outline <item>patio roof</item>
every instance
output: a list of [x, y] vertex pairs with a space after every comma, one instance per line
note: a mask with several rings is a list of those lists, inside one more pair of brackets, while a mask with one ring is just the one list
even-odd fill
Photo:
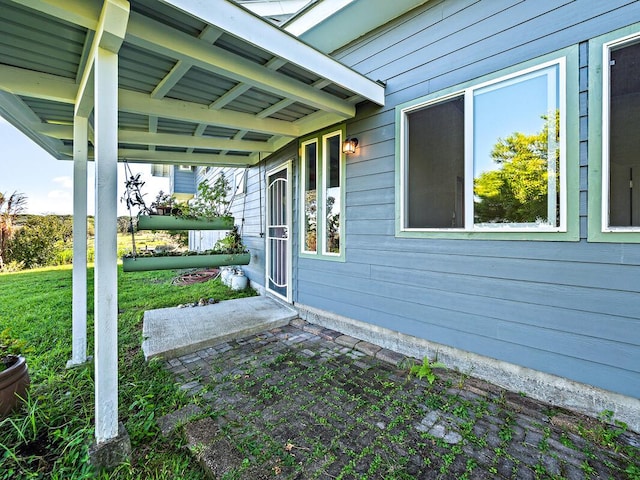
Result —
[[[356, 103], [368, 101], [383, 105], [385, 92], [381, 85], [357, 73], [234, 3], [224, 0], [131, 0], [129, 9], [124, 0], [112, 0], [105, 9], [101, 0], [0, 0], [0, 114], [58, 159], [73, 159], [74, 115], [89, 117], [90, 131], [93, 127], [93, 55], [104, 42], [120, 43], [118, 53], [118, 159], [133, 162], [202, 165], [251, 165], [295, 138], [354, 116]], [[92, 159], [93, 138], [91, 130], [89, 155]]]

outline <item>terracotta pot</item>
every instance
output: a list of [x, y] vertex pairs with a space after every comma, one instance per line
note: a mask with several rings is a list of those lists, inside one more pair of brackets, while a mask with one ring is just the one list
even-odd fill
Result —
[[25, 358], [21, 356], [10, 356], [10, 361], [11, 365], [5, 370], [0, 373], [0, 418], [4, 418], [20, 404], [22, 398], [26, 398], [26, 394], [30, 381], [27, 364]]

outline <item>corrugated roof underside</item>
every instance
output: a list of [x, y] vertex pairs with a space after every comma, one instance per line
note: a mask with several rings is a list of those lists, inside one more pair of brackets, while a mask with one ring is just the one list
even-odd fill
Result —
[[48, 17], [32, 9], [10, 2], [0, 0], [0, 57], [5, 64], [34, 71], [75, 79], [83, 51], [87, 30], [64, 21]]
[[19, 97], [40, 119], [43, 123], [62, 124], [72, 125], [73, 120], [74, 108], [72, 104], [63, 103], [46, 100], [27, 97]]

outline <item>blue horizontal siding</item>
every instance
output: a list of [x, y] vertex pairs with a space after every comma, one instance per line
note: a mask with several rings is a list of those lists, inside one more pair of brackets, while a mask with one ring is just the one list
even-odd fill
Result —
[[519, 342], [513, 343], [501, 340], [478, 333], [473, 333], [463, 330], [458, 330], [452, 327], [465, 315], [461, 314], [449, 319], [447, 325], [427, 324], [420, 322], [415, 318], [427, 318], [431, 312], [420, 308], [418, 317], [401, 315], [398, 309], [394, 312], [383, 312], [376, 310], [370, 303], [365, 306], [361, 304], [351, 305], [348, 298], [324, 292], [313, 289], [299, 291], [299, 302], [332, 312], [341, 311], [343, 315], [418, 337], [449, 345], [454, 345], [460, 349], [516, 364], [522, 365], [524, 360], [532, 365], [545, 365], [544, 369], [536, 368], [552, 374], [565, 377], [588, 384], [596, 384], [602, 388], [634, 397], [640, 397], [640, 376], [637, 372], [576, 358], [558, 351], [532, 348]]
[[[347, 134], [359, 140], [358, 152], [346, 159], [346, 204], [344, 209], [346, 261], [337, 263], [299, 256], [297, 141], [248, 171], [247, 194], [233, 202], [235, 218], [244, 218], [243, 231], [253, 262], [246, 268], [251, 279], [264, 285], [264, 229], [266, 203], [264, 179], [269, 169], [293, 158], [294, 228], [291, 237], [294, 250], [293, 301], [450, 346], [590, 384], [634, 397], [640, 395], [640, 244], [587, 244], [588, 84], [589, 69], [587, 39], [640, 20], [640, 2], [628, 0], [597, 2], [590, 0], [447, 0], [427, 3], [347, 46], [335, 56], [356, 70], [387, 82], [385, 107], [364, 103], [357, 106], [357, 116], [347, 123]], [[395, 109], [397, 105], [571, 45], [579, 45], [580, 57], [580, 242], [551, 242], [448, 240], [395, 237], [395, 156], [396, 140]]]
[[[387, 82], [385, 106], [359, 105], [357, 117], [347, 123], [347, 133], [359, 139], [358, 154], [347, 158], [346, 207], [346, 263], [337, 265], [312, 259], [299, 259], [296, 298], [300, 303], [451, 346], [591, 384], [634, 397], [640, 397], [640, 261], [640, 245], [586, 243], [587, 195], [588, 56], [587, 39], [640, 20], [640, 3], [636, 1], [543, 0], [533, 1], [493, 0], [446, 0], [428, 3], [338, 51], [336, 57], [358, 71]], [[395, 106], [425, 95], [572, 45], [580, 45], [580, 190], [581, 242], [558, 242], [444, 240], [395, 237]]]
[[177, 193], [192, 194], [196, 194], [196, 174], [192, 171], [182, 171], [176, 165], [173, 169], [172, 192]]

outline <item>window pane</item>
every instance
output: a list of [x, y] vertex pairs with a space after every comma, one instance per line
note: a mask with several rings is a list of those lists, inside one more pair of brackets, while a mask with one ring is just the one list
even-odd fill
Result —
[[525, 226], [544, 225], [556, 227], [560, 225], [559, 193], [559, 128], [560, 124], [558, 66], [553, 66], [479, 89], [474, 94], [473, 158], [474, 162], [474, 224], [487, 227], [492, 224], [509, 224], [513, 226]]
[[303, 153], [304, 157], [304, 211], [305, 218], [304, 227], [304, 243], [303, 248], [305, 252], [317, 252], [317, 150], [317, 143], [305, 144]]
[[405, 184], [407, 185], [406, 200], [406, 226], [410, 228], [464, 228], [464, 100], [462, 96], [407, 113], [407, 163]]
[[640, 43], [636, 43], [611, 51], [610, 74], [609, 175], [609, 225], [614, 226], [640, 226], [640, 137], [638, 133], [640, 129]]
[[326, 139], [324, 152], [325, 158], [326, 191], [325, 196], [326, 207], [325, 216], [326, 221], [324, 230], [325, 234], [326, 248], [325, 253], [340, 254], [340, 224], [341, 202], [340, 168], [341, 154], [341, 135], [336, 135]]

